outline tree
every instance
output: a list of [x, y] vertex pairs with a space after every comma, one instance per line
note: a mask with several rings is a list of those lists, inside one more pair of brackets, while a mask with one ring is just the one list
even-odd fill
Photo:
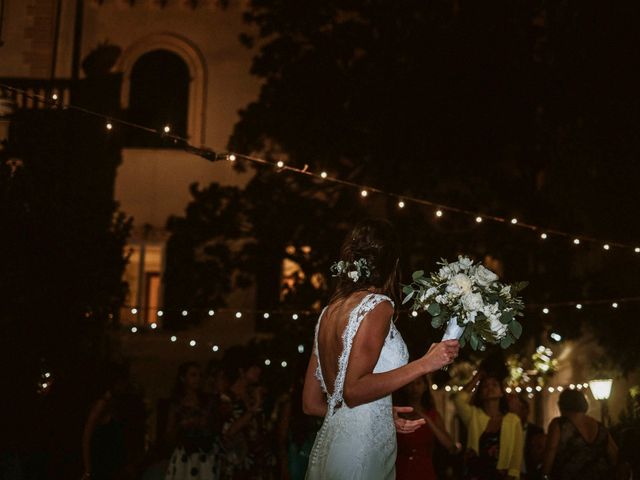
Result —
[[[634, 157], [639, 151], [638, 139], [620, 135], [638, 128], [637, 101], [630, 78], [637, 79], [638, 59], [619, 46], [637, 36], [631, 22], [639, 10], [632, 2], [623, 2], [624, 9], [603, 11], [596, 1], [550, 5], [533, 2], [507, 2], [413, 1], [399, 5], [389, 0], [325, 2], [304, 6], [292, 0], [252, 0], [244, 16], [254, 33], [242, 36], [245, 45], [256, 50], [251, 72], [265, 82], [258, 98], [244, 109], [228, 145], [231, 150], [257, 154], [394, 192], [423, 197], [490, 215], [511, 216], [553, 228], [584, 232], [601, 237], [632, 241], [640, 232], [637, 220], [620, 215], [629, 200], [638, 201], [638, 192], [626, 179], [639, 172]], [[578, 298], [634, 295], [634, 278], [639, 272], [626, 253], [612, 259], [598, 249], [577, 249], [564, 239], [541, 244], [538, 235], [506, 225], [476, 224], [471, 217], [452, 214], [437, 220], [432, 209], [410, 206], [399, 212], [393, 200], [381, 197], [360, 198], [357, 192], [259, 168], [244, 195], [248, 208], [261, 213], [248, 222], [247, 236], [271, 265], [278, 265], [283, 245], [294, 242], [296, 229], [282, 226], [301, 224], [314, 252], [336, 252], [337, 240], [325, 231], [344, 232], [349, 224], [366, 214], [386, 215], [395, 222], [405, 243], [404, 269], [431, 267], [437, 259], [466, 252], [482, 259], [489, 255], [501, 261], [507, 280], [531, 279], [525, 300], [536, 303]], [[602, 328], [601, 312], [562, 312], [543, 319], [536, 310], [529, 313], [525, 334], [540, 338], [547, 328], [559, 329], [565, 336], [578, 336], [583, 325], [592, 327], [614, 356], [628, 368], [638, 362], [637, 350], [624, 332], [634, 328], [629, 320], [636, 310], [630, 309], [617, 317], [618, 329]], [[614, 67], [623, 80], [613, 92], [602, 75]], [[297, 210], [299, 201], [319, 201], [318, 217]], [[275, 276], [257, 279], [275, 300]], [[595, 29], [593, 21], [604, 13], [608, 23], [606, 29]], [[611, 156], [616, 155], [620, 169], [611, 169]], [[245, 269], [249, 263], [237, 261], [236, 268]], [[272, 194], [277, 201], [265, 202]]]

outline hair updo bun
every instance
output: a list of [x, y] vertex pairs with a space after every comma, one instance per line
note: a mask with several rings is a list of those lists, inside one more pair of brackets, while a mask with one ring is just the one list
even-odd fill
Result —
[[398, 277], [398, 262], [400, 254], [399, 240], [394, 227], [389, 221], [381, 219], [368, 219], [357, 224], [347, 236], [341, 247], [339, 260], [349, 264], [353, 264], [361, 259], [365, 260], [370, 272], [368, 276], [360, 276], [356, 282], [344, 275], [339, 276], [331, 302], [345, 298], [355, 291], [362, 290], [372, 287], [380, 290], [392, 298], [396, 303], [399, 298]]

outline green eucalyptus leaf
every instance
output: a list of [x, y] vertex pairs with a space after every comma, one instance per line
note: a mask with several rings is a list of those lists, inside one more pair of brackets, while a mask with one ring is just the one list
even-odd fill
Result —
[[508, 324], [514, 320], [514, 314], [515, 313], [512, 311], [502, 313], [500, 318], [500, 322], [503, 324]]
[[424, 270], [419, 270], [414, 272], [413, 271], [412, 278], [415, 281], [424, 276]]
[[411, 300], [415, 293], [415, 291], [411, 291], [411, 293], [410, 293], [403, 299], [402, 304], [406, 304], [407, 303]]
[[414, 291], [413, 287], [410, 285], [405, 285], [402, 290], [405, 295], [407, 295]]
[[521, 324], [517, 320], [513, 320], [509, 325], [509, 328], [511, 332], [516, 339], [521, 337], [522, 332], [523, 328]]
[[444, 317], [440, 316], [436, 316], [432, 318], [431, 323], [432, 327], [437, 329], [442, 327], [444, 323], [445, 319]]
[[501, 339], [500, 344], [501, 348], [505, 349], [509, 347], [512, 343], [511, 337], [508, 335]]
[[441, 308], [439, 304], [437, 303], [433, 303], [428, 306], [427, 311], [427, 312], [433, 316], [437, 316], [441, 314]]

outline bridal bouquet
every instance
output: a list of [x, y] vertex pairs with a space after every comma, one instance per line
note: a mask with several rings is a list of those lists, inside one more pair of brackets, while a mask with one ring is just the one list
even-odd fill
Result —
[[415, 271], [412, 276], [412, 283], [403, 287], [404, 305], [413, 299], [413, 311], [427, 311], [432, 317], [431, 323], [434, 328], [445, 328], [443, 340], [459, 339], [461, 346], [468, 344], [475, 350], [484, 350], [487, 344], [499, 344], [504, 350], [514, 343], [522, 334], [522, 325], [515, 317], [523, 317], [524, 304], [518, 294], [527, 286], [527, 282], [520, 282], [509, 285], [499, 282], [498, 276], [480, 263], [475, 263], [467, 257], [459, 256], [457, 262], [449, 263], [445, 260], [439, 263], [441, 267], [438, 271], [426, 276], [424, 271]]

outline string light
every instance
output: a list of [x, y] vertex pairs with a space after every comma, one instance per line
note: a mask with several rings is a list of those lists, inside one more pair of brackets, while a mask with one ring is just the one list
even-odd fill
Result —
[[327, 177], [328, 176], [326, 171], [322, 171], [320, 175], [322, 179], [326, 179]]
[[264, 319], [269, 319], [270, 315], [269, 313], [264, 313], [263, 316]]
[[[235, 153], [230, 153], [219, 155], [209, 148], [203, 147], [196, 147], [189, 144], [187, 138], [171, 134], [170, 137], [176, 141], [180, 141], [186, 151], [212, 161], [230, 158], [232, 154], [238, 159], [264, 165], [274, 165], [270, 161], [257, 157]], [[405, 204], [409, 201], [423, 206], [439, 207], [439, 212], [445, 209], [462, 215], [477, 217], [479, 213], [452, 206], [439, 205], [427, 199], [405, 196], [404, 200]], [[61, 105], [50, 97], [31, 93], [24, 90], [0, 83], [0, 87], [10, 92], [18, 93], [25, 98], [36, 99], [45, 104], [57, 106]], [[358, 188], [359, 190], [368, 189], [390, 196], [398, 196], [398, 194], [384, 191], [340, 179], [325, 177], [337, 184], [347, 187]], [[65, 103], [63, 107], [68, 110], [72, 110], [103, 119], [111, 124], [109, 117], [101, 113], [71, 104]], [[555, 230], [550, 232], [557, 236], [574, 238], [574, 243], [579, 244], [580, 240], [603, 245], [602, 241], [598, 239], [584, 236], [578, 238], [565, 231]], [[161, 133], [156, 130], [147, 126], [133, 123], [122, 119], [117, 119], [118, 123], [133, 128], [151, 133]], [[322, 174], [312, 174], [305, 165], [305, 168], [286, 167], [288, 171], [314, 177], [325, 178]], [[632, 246], [618, 242], [606, 242], [610, 247], [627, 248], [633, 248], [634, 253], [640, 253], [640, 246]], [[534, 231], [542, 230], [540, 226], [525, 223], [518, 220], [514, 225], [520, 228], [524, 228]], [[510, 221], [504, 217], [483, 215], [484, 218], [499, 223], [507, 223]], [[165, 125], [163, 131], [167, 136], [171, 131], [171, 126]], [[279, 161], [275, 164], [280, 168], [284, 167], [284, 161]], [[547, 239], [547, 233], [542, 233], [540, 238]]]
[[197, 343], [195, 340], [191, 340], [189, 343], [189, 344], [191, 347], [195, 347]]
[[150, 328], [154, 330], [157, 329], [157, 323], [154, 322], [150, 324]]
[[242, 318], [242, 312], [238, 312], [240, 311], [236, 312], [235, 317], [238, 319]]
[[52, 96], [52, 98], [54, 101], [58, 100], [59, 97], [58, 96], [55, 92]]
[[434, 390], [438, 390], [438, 385], [436, 384], [432, 384], [432, 389]]
[[540, 236], [540, 238], [544, 240], [548, 238], [547, 234], [546, 233], [542, 233]]
[[439, 217], [439, 218], [443, 216], [443, 211], [441, 210], [437, 210], [435, 213], [436, 216]]
[[617, 302], [613, 302], [611, 306], [614, 308], [618, 308], [618, 304]]
[[170, 341], [175, 343], [177, 341], [177, 337], [175, 335], [170, 337]]
[[131, 332], [133, 333], [137, 333], [138, 330], [137, 327], [133, 326], [135, 327], [131, 327]]
[[511, 224], [515, 224], [514, 225], [518, 223], [518, 222], [517, 218], [512, 218], [511, 220]]
[[550, 338], [555, 341], [558, 342], [559, 342], [562, 340], [562, 336], [559, 334], [555, 332], [553, 332], [550, 334]]
[[227, 157], [229, 161], [234, 162], [235, 162], [237, 158], [235, 154], [229, 154], [228, 157]]
[[113, 124], [111, 122], [107, 122], [106, 125], [106, 129], [110, 131], [111, 130], [113, 129]]
[[138, 313], [138, 309], [136, 308], [132, 308], [131, 310], [131, 314], [136, 315]]
[[368, 191], [364, 189], [362, 191], [361, 189], [360, 195], [364, 198], [368, 196]]
[[578, 303], [577, 305], [576, 303], [576, 309], [581, 310], [583, 308], [582, 304]]
[[305, 349], [304, 350], [304, 346], [305, 345], [301, 344], [299, 345], [298, 345], [297, 349], [300, 354], [304, 353]]
[[299, 317], [297, 313], [293, 313], [291, 318], [294, 320], [298, 320]]
[[402, 200], [398, 202], [398, 207], [402, 209], [403, 207], [404, 209], [405, 205], [404, 200], [403, 202]]
[[287, 363], [286, 361], [282, 361], [281, 364], [282, 367], [285, 368], [286, 368], [288, 364]]
[[186, 317], [188, 315], [188, 311], [187, 310], [183, 310], [181, 313], [183, 317]]
[[157, 316], [159, 317], [162, 317], [164, 313], [162, 310], [160, 310], [157, 312]]
[[608, 244], [604, 244], [603, 247], [603, 249], [608, 251], [609, 249], [610, 251], [610, 245]]
[[213, 309], [211, 309], [208, 311], [208, 315], [211, 317], [214, 316], [215, 312]]
[[573, 242], [575, 245], [579, 245], [580, 243], [580, 239], [576, 238], [573, 241]]
[[270, 359], [265, 359], [264, 363], [265, 363], [266, 366], [269, 366], [271, 363]]
[[543, 308], [542, 312], [545, 314], [549, 314], [549, 309], [545, 307], [546, 308]]
[[212, 351], [215, 352], [217, 352], [219, 350], [219, 346], [217, 345], [213, 345], [212, 347]]
[[477, 216], [475, 220], [478, 223], [482, 223], [483, 219], [482, 217], [478, 216]]
[[411, 312], [412, 317], [414, 317], [414, 318], [418, 316], [418, 312], [414, 310], [414, 311]]

